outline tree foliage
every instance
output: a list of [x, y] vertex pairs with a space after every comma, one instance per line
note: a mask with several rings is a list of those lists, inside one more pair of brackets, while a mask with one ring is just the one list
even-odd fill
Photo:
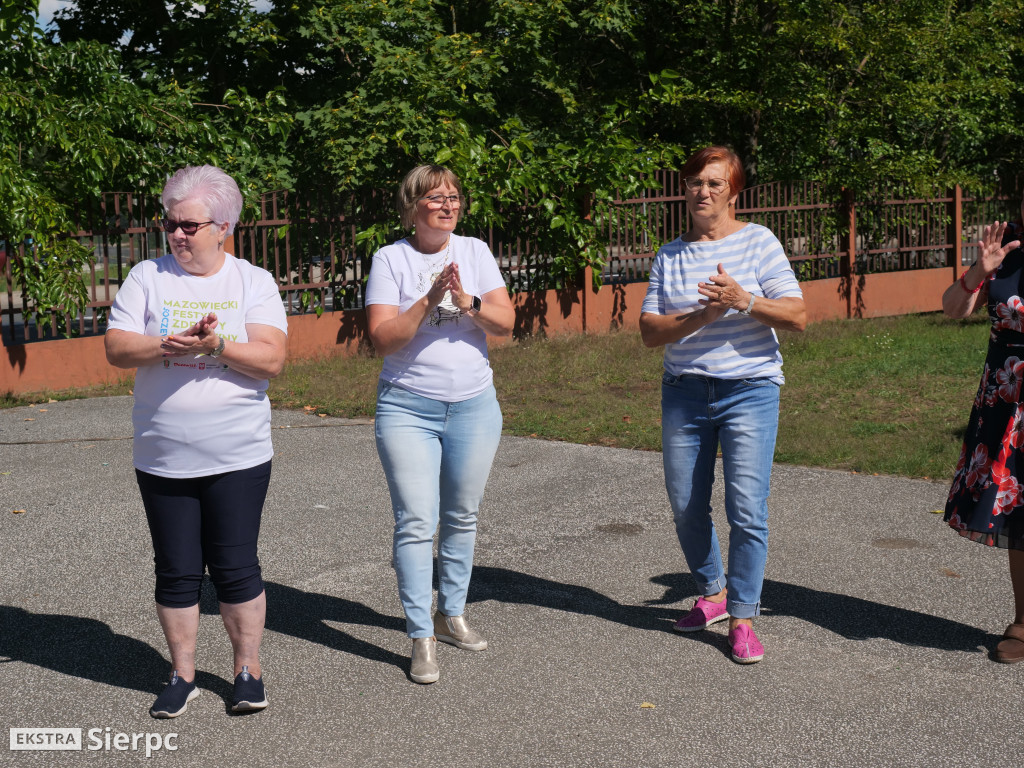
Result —
[[[745, 158], [752, 181], [807, 179], [864, 190], [897, 181], [920, 187], [956, 182], [982, 188], [1011, 177], [1024, 166], [1022, 0], [561, 0], [269, 0], [257, 6], [245, 0], [92, 0], [71, 3], [58, 14], [48, 42], [22, 29], [0, 73], [0, 108], [16, 116], [3, 130], [2, 217], [36, 217], [44, 230], [58, 224], [50, 211], [102, 188], [151, 185], [175, 164], [208, 160], [223, 166], [251, 191], [392, 189], [413, 164], [436, 161], [453, 167], [473, 197], [473, 225], [528, 228], [565, 277], [603, 259], [603, 220], [614, 197], [642, 188], [651, 172], [708, 143], [729, 143]], [[368, 247], [394, 236], [393, 224], [383, 222], [363, 232]], [[19, 19], [6, 4], [0, 34]]]
[[[186, 82], [195, 100], [221, 103], [229, 92], [281, 94], [281, 109], [299, 121], [288, 141], [256, 135], [253, 150], [286, 158], [282, 177], [300, 186], [392, 185], [411, 164], [447, 153], [480, 162], [480, 142], [501, 157], [517, 139], [520, 156], [506, 171], [509, 190], [521, 187], [517, 179], [543, 174], [555, 155], [580, 148], [580, 173], [595, 173], [580, 142], [612, 140], [616, 159], [629, 153], [658, 158], [712, 142], [730, 143], [743, 155], [756, 179], [812, 178], [850, 187], [890, 179], [978, 181], [1021, 162], [1021, 0], [909, 0], [905, 2], [833, 0], [499, 0], [273, 0], [256, 8], [245, 0], [219, 0], [202, 4], [185, 0], [94, 0], [71, 5], [56, 18], [60, 40], [98, 40], [120, 49], [124, 71], [147, 82]], [[642, 172], [647, 166], [616, 163], [612, 172]], [[577, 185], [600, 188], [605, 184], [599, 173]]]
[[[277, 183], [279, 179], [257, 160], [246, 132], [222, 119], [225, 112], [246, 112], [246, 123], [267, 136], [289, 121], [279, 102], [272, 111], [237, 91], [226, 90], [219, 104], [202, 103], [195, 85], [160, 79], [134, 81], [125, 72], [117, 49], [90, 39], [74, 39], [55, 45], [44, 40], [35, 24], [36, 0], [19, 0], [5, 4], [0, 21], [0, 190], [0, 239], [7, 241], [14, 281], [22, 286], [30, 308], [40, 322], [52, 311], [59, 316], [79, 313], [86, 300], [82, 271], [94, 255], [66, 235], [88, 225], [90, 202], [113, 190], [148, 193], [157, 192], [170, 171], [187, 162], [212, 162], [245, 167], [244, 180]], [[17, 256], [18, 243], [29, 250], [25, 257]]]
[[650, 98], [658, 103], [658, 124], [675, 123], [678, 132], [662, 134], [664, 139], [678, 141], [694, 131], [710, 140], [726, 135], [763, 179], [810, 178], [838, 186], [866, 189], [885, 182], [991, 184], [994, 172], [1011, 176], [1020, 169], [1024, 81], [1021, 77], [1023, 16], [1020, 0], [868, 2], [829, 0], [779, 0], [775, 2], [704, 3], [682, 36], [696, 44], [681, 51], [685, 67], [668, 67], [655, 74]]

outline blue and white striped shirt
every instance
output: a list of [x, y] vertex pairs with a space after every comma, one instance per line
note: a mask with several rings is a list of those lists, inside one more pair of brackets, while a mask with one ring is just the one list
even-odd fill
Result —
[[[700, 310], [698, 284], [717, 274], [718, 263], [745, 290], [760, 298], [802, 297], [801, 290], [781, 244], [771, 231], [758, 224], [748, 223], [739, 230], [719, 240], [690, 242], [677, 238], [659, 250], [652, 266], [648, 289], [641, 312], [664, 315], [682, 314]], [[691, 374], [726, 379], [768, 378], [780, 384], [784, 381], [778, 339], [774, 329], [732, 309], [716, 321], [665, 347], [664, 368], [671, 375]]]

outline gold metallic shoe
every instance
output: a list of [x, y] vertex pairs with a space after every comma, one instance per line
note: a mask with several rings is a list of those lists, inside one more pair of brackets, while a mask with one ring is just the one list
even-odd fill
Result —
[[461, 649], [472, 651], [482, 651], [488, 647], [488, 642], [481, 635], [469, 628], [463, 616], [446, 616], [439, 611], [434, 614], [434, 624], [436, 639], [455, 646]]
[[436, 682], [439, 678], [439, 670], [436, 653], [436, 638], [413, 638], [411, 661], [410, 678], [415, 682], [421, 684], [428, 684]]

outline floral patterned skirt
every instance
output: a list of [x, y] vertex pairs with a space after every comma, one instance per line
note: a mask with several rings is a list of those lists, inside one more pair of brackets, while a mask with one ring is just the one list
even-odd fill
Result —
[[991, 344], [946, 505], [944, 519], [963, 536], [990, 546], [1024, 550], [1024, 417], [1022, 386], [1024, 375], [1024, 346], [999, 344], [993, 340]]

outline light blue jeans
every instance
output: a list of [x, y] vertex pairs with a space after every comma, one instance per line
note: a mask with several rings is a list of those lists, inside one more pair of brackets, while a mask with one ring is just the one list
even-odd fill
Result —
[[400, 598], [406, 615], [408, 636], [415, 639], [434, 635], [432, 616], [433, 536], [438, 530], [438, 610], [449, 616], [463, 615], [472, 570], [478, 510], [501, 435], [502, 417], [493, 386], [470, 400], [449, 403], [424, 397], [383, 381], [378, 384], [375, 431], [377, 449], [388, 484], [395, 518], [394, 539], [394, 559]]
[[678, 537], [687, 563], [702, 595], [714, 595], [727, 586], [717, 535], [711, 516], [711, 496], [719, 443], [722, 450], [726, 517], [730, 526], [727, 608], [730, 617], [749, 618], [758, 615], [767, 553], [767, 501], [778, 423], [780, 386], [768, 379], [730, 380], [691, 375], [675, 376], [664, 374], [662, 388], [662, 421], [663, 455], [666, 484]]

